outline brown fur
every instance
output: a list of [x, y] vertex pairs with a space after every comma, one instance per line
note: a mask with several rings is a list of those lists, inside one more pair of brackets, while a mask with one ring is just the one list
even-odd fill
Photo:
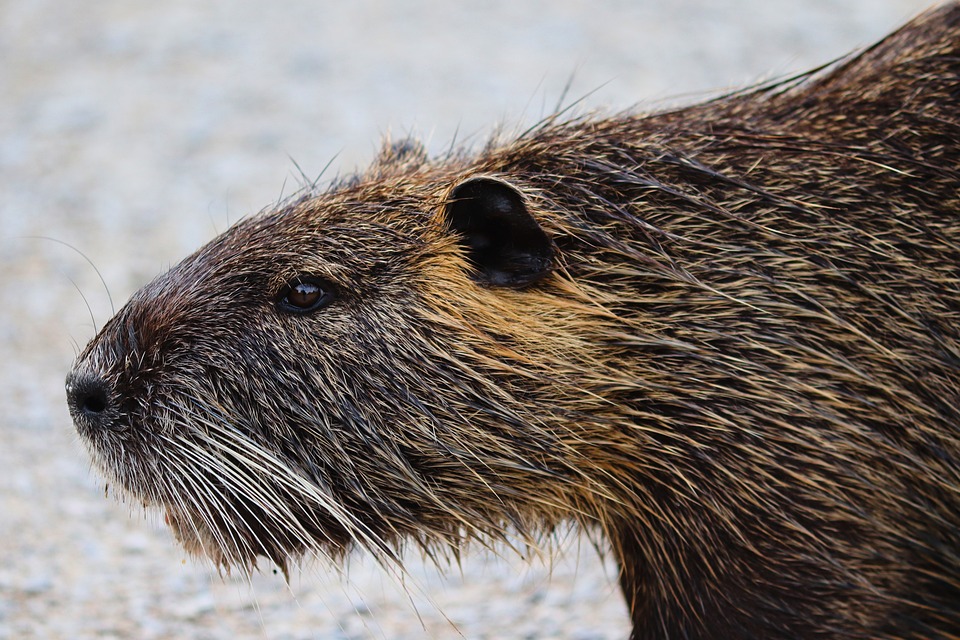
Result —
[[[407, 540], [438, 554], [472, 540], [538, 536], [567, 520], [604, 535], [618, 559], [637, 638], [960, 637], [960, 7], [952, 5], [922, 17], [874, 47], [823, 72], [671, 112], [546, 123], [510, 142], [492, 142], [482, 153], [429, 160], [416, 144], [390, 145], [365, 175], [241, 222], [136, 294], [81, 355], [67, 385], [76, 424], [103, 473], [145, 504], [160, 506], [184, 547], [226, 566], [248, 566], [261, 554], [281, 564], [311, 551], [338, 556], [355, 543], [387, 559]], [[470, 181], [497, 195], [496, 206], [529, 215], [550, 239], [539, 255], [506, 263], [507, 283], [482, 268], [482, 243], [472, 248], [450, 220]], [[312, 313], [284, 313], [277, 293], [307, 274], [333, 291], [333, 302]]]

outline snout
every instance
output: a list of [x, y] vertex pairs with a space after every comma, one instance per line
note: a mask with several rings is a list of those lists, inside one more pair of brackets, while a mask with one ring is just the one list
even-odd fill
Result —
[[115, 395], [109, 383], [102, 376], [84, 371], [74, 370], [66, 377], [66, 393], [69, 410], [78, 431], [83, 435], [89, 435], [95, 432], [110, 428], [113, 421], [112, 416], [116, 413], [115, 406]]

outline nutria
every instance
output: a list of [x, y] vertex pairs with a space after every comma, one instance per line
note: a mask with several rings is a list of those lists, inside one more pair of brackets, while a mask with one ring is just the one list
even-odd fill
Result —
[[308, 192], [236, 225], [137, 293], [82, 352], [66, 384], [73, 419], [98, 468], [134, 500], [160, 508], [183, 547], [225, 567], [249, 567], [262, 555], [282, 566], [307, 553], [338, 557], [355, 545], [389, 561], [405, 543], [454, 554], [468, 541], [537, 540], [565, 521], [602, 536], [617, 559], [636, 638], [946, 638], [960, 631], [960, 4], [926, 14], [870, 49], [818, 71], [685, 108], [651, 114], [552, 118], [509, 142], [494, 141], [478, 153], [429, 158], [416, 143], [390, 144], [363, 175]]

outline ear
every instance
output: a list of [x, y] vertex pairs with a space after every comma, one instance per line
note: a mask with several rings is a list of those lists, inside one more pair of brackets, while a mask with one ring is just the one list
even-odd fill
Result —
[[529, 212], [520, 193], [509, 184], [492, 178], [472, 178], [456, 186], [451, 192], [444, 211], [447, 226], [462, 236], [461, 241], [478, 272], [479, 279], [491, 285], [518, 288], [534, 283], [549, 274], [553, 266], [554, 252], [552, 241]]

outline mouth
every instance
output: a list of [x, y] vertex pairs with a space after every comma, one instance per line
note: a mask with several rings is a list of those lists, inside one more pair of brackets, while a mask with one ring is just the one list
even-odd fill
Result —
[[328, 489], [296, 467], [291, 466], [276, 451], [250, 438], [239, 429], [195, 411], [176, 415], [145, 415], [138, 406], [125, 411], [84, 374], [73, 373], [67, 380], [67, 393], [77, 431], [95, 469], [108, 481], [108, 491], [125, 504], [157, 514], [187, 555], [212, 564], [220, 572], [250, 575], [264, 559], [286, 573], [289, 565], [314, 552], [328, 558], [341, 558], [351, 546], [353, 530], [367, 531]]
[[258, 562], [262, 557], [277, 567], [286, 576], [289, 565], [298, 555], [295, 550], [275, 548], [267, 548], [251, 532], [223, 523], [212, 523], [202, 514], [165, 504], [162, 508], [164, 522], [170, 530], [175, 540], [188, 556], [211, 563], [216, 570], [228, 575], [235, 571], [242, 575], [249, 576], [257, 570]]
[[249, 575], [256, 563], [256, 556], [251, 553], [240, 554], [241, 549], [237, 544], [230, 548], [225, 546], [226, 538], [208, 526], [202, 517], [167, 505], [163, 507], [163, 520], [179, 544], [189, 556], [210, 561], [215, 567], [229, 574], [234, 567]]
[[[155, 513], [172, 534], [174, 539], [189, 557], [210, 562], [216, 569], [229, 575], [233, 569], [248, 576], [256, 567], [258, 556], [264, 556], [284, 570], [289, 556], [296, 555], [290, 549], [279, 545], [264, 545], [261, 539], [276, 540], [275, 536], [266, 531], [263, 518], [245, 512], [243, 508], [216, 494], [216, 487], [195, 477], [187, 481], [196, 493], [183, 493], [184, 487], [170, 477], [170, 470], [153, 459], [141, 457], [115, 459], [114, 443], [105, 444], [96, 438], [89, 438], [81, 433], [81, 441], [88, 453], [93, 467], [106, 480], [105, 493], [135, 511], [142, 509], [144, 513]], [[207, 496], [209, 503], [201, 498]]]

